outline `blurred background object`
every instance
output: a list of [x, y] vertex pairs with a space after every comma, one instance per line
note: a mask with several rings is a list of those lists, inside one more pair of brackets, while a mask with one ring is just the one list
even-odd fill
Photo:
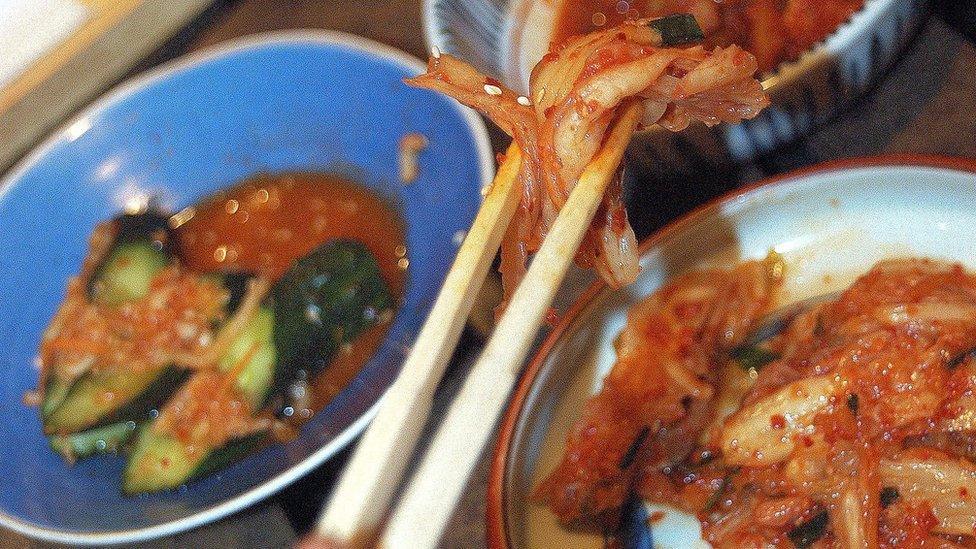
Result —
[[0, 11], [4, 16], [0, 21], [0, 50], [6, 54], [0, 58], [0, 87], [8, 86], [13, 80], [26, 71], [46, 53], [70, 37], [91, 16], [88, 7], [75, 0], [49, 0], [45, 3], [28, 0], [1, 0]]
[[56, 125], [113, 83], [212, 4], [209, 0], [0, 0], [0, 84], [0, 170], [6, 169]]

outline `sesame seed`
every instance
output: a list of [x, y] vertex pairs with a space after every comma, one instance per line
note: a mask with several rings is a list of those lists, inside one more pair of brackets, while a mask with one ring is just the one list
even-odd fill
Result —
[[502, 95], [502, 90], [497, 86], [489, 84], [486, 84], [484, 87], [485, 92], [489, 94], [489, 95], [498, 96]]
[[520, 96], [516, 99], [518, 103], [524, 106], [531, 106], [531, 101], [525, 96]]
[[433, 46], [435, 47], [432, 47], [431, 54], [433, 58], [438, 59], [441, 57], [441, 51], [437, 46]]

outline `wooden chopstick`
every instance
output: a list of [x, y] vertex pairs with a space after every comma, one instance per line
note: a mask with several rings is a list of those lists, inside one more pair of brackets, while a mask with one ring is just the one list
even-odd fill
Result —
[[360, 543], [373, 537], [386, 512], [430, 412], [434, 390], [440, 380], [507, 228], [518, 206], [520, 191], [518, 176], [522, 155], [513, 142], [495, 177], [446, 277], [433, 307], [408, 355], [401, 372], [383, 397], [377, 413], [358, 445], [318, 522], [317, 534], [337, 542]]
[[402, 496], [380, 540], [380, 546], [386, 548], [432, 548], [436, 546], [508, 398], [543, 318], [570, 265], [609, 184], [616, 172], [632, 134], [644, 111], [641, 103], [632, 103], [622, 109], [622, 113], [608, 134], [600, 151], [587, 167], [558, 216], [523, 280], [515, 292], [491, 338], [448, 411], [417, 471]]

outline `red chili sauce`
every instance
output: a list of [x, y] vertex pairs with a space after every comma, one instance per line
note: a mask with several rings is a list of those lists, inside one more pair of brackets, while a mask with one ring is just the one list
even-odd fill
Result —
[[[258, 273], [276, 280], [297, 260], [328, 240], [350, 239], [362, 242], [374, 255], [397, 303], [402, 299], [408, 264], [404, 225], [398, 213], [386, 202], [363, 188], [335, 175], [322, 173], [283, 173], [271, 175], [258, 175], [214, 196], [204, 204], [181, 211], [173, 217], [181, 256], [190, 269], [202, 272], [221, 270], [243, 270]], [[311, 384], [312, 398], [308, 409], [296, 410], [297, 420], [306, 419], [327, 404], [347, 385], [379, 347], [389, 327], [389, 322], [368, 329], [335, 357], [332, 362]]]

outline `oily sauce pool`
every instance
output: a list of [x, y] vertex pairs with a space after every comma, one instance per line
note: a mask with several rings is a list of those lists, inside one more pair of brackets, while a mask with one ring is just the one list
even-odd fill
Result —
[[[388, 203], [361, 187], [337, 175], [322, 173], [285, 173], [256, 176], [218, 194], [198, 206], [186, 209], [173, 216], [180, 253], [189, 268], [203, 272], [226, 270], [244, 270], [264, 275], [276, 280], [297, 260], [324, 242], [334, 239], [352, 239], [363, 243], [376, 258], [383, 276], [398, 304], [402, 300], [408, 264], [404, 226], [400, 216]], [[367, 330], [335, 357], [330, 365], [310, 385], [311, 393], [308, 408], [295, 411], [297, 421], [305, 420], [332, 400], [349, 382], [376, 351], [383, 340], [390, 324], [385, 323]]]

